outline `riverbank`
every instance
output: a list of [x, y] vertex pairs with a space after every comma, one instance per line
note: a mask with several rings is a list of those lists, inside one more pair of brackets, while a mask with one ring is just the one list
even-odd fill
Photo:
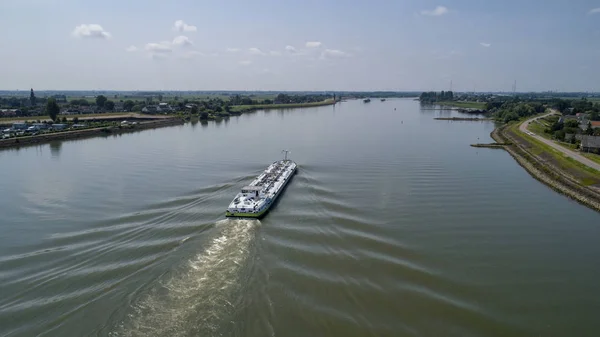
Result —
[[536, 179], [558, 192], [582, 204], [600, 212], [600, 173], [560, 154], [529, 136], [519, 131], [519, 123], [513, 123], [498, 127], [491, 133], [491, 137], [497, 142], [503, 144], [511, 143], [509, 145], [501, 145], [517, 162], [521, 166]]
[[434, 104], [444, 106], [448, 106], [460, 108], [470, 109], [481, 110], [485, 110], [486, 106], [486, 102], [481, 102], [461, 101], [439, 101], [432, 104]]
[[282, 104], [268, 104], [246, 105], [231, 106], [231, 113], [240, 113], [249, 112], [257, 110], [280, 109], [291, 108], [295, 108], [316, 107], [321, 106], [332, 105], [338, 102], [338, 100], [330, 99], [324, 101], [318, 102], [304, 103]]
[[490, 121], [494, 120], [490, 118], [486, 118], [468, 117], [438, 117], [433, 119], [437, 120], [441, 120], [458, 121]]
[[[143, 121], [133, 125], [118, 126], [102, 127], [68, 131], [42, 134], [31, 136], [27, 136], [0, 140], [0, 149], [12, 148], [17, 147], [36, 145], [58, 140], [63, 140], [78, 139], [115, 134], [119, 134], [132, 132], [163, 127], [183, 124], [184, 120], [180, 118], [161, 118], [149, 121]], [[131, 119], [129, 121], [136, 121]]]
[[[119, 121], [126, 120], [130, 122], [138, 122], [134, 125], [130, 124], [125, 126], [118, 125], [66, 131], [62, 132], [48, 133], [31, 136], [24, 136], [0, 140], [0, 149], [33, 145], [59, 140], [77, 139], [112, 134], [117, 134], [144, 130], [154, 128], [183, 124], [190, 119], [190, 115], [186, 117], [169, 115], [150, 115], [134, 113], [111, 113], [107, 114], [79, 115], [68, 115], [72, 118], [77, 117], [79, 122], [92, 121]], [[289, 104], [273, 104], [238, 106], [232, 107], [231, 115], [240, 115], [245, 113], [263, 109], [273, 109], [294, 108], [315, 107], [336, 104], [336, 100], [331, 99], [320, 102]], [[35, 117], [0, 119], [0, 127], [9, 126], [14, 122], [32, 121]], [[220, 120], [224, 118], [229, 118], [229, 115], [209, 116], [208, 120]], [[47, 121], [51, 121], [48, 119], [40, 119], [40, 122]]]
[[[174, 116], [164, 115], [152, 115], [136, 113], [117, 112], [115, 113], [87, 114], [67, 115], [60, 115], [57, 117], [71, 119], [77, 117], [79, 121], [98, 120], [121, 120], [131, 118], [151, 120], [149, 119], [166, 119], [171, 118]], [[25, 117], [16, 117], [0, 118], [0, 125], [10, 125], [15, 122], [37, 121], [44, 122], [49, 122], [52, 120], [46, 116], [27, 116]]]

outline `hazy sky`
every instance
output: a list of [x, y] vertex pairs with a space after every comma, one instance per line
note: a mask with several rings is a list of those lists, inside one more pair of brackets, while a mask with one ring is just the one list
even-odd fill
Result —
[[515, 79], [519, 90], [600, 91], [600, 1], [512, 0], [497, 1], [479, 0], [418, 1], [414, 0], [337, 0], [253, 0], [210, 1], [196, 0], [112, 0], [94, 1], [72, 0], [0, 0], [0, 89], [100, 89], [135, 90], [448, 90], [452, 79], [454, 90], [510, 90]]

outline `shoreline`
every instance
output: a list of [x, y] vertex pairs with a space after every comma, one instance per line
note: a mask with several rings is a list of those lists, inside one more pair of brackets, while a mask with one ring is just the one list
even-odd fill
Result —
[[492, 118], [488, 118], [470, 117], [437, 117], [433, 119], [435, 120], [439, 120], [458, 121], [493, 121], [493, 119]]
[[[109, 114], [87, 115], [84, 118], [77, 115], [69, 115], [70, 118], [78, 117], [80, 121], [102, 120], [106, 121], [113, 120], [120, 120], [125, 119], [131, 121], [138, 121], [138, 124], [134, 126], [108, 126], [85, 129], [42, 134], [31, 136], [25, 136], [16, 138], [0, 139], [0, 151], [11, 148], [17, 148], [48, 143], [53, 141], [79, 139], [110, 135], [128, 133], [145, 130], [184, 124], [188, 121], [190, 116], [181, 117], [177, 116], [161, 115], [149, 115], [134, 113], [113, 113]], [[259, 110], [278, 109], [291, 108], [289, 109], [302, 108], [317, 107], [335, 104], [340, 101], [331, 99], [326, 101], [309, 103], [285, 104], [276, 104], [247, 106], [237, 111], [232, 111], [230, 115], [209, 117], [207, 120], [199, 120], [202, 122], [211, 120], [215, 121]], [[41, 116], [33, 116], [22, 119], [8, 119], [4, 121], [0, 120], [0, 124], [12, 122], [31, 120], [37, 117], [42, 121]]]
[[279, 104], [268, 104], [248, 105], [232, 106], [230, 114], [236, 115], [248, 112], [252, 112], [258, 110], [282, 109], [293, 108], [304, 108], [325, 106], [329, 105], [333, 105], [341, 101], [337, 100], [329, 99], [321, 102], [301, 103]]
[[[581, 204], [596, 211], [600, 212], [600, 192], [583, 185], [568, 174], [548, 163], [548, 161], [543, 160], [520, 145], [518, 141], [508, 134], [506, 130], [509, 124], [506, 124], [494, 129], [490, 135], [494, 140], [514, 158], [520, 166], [524, 168], [532, 177], [559, 193], [564, 195]], [[509, 143], [511, 145], [500, 145]]]
[[47, 143], [59, 140], [68, 140], [90, 138], [100, 136], [114, 135], [164, 127], [184, 124], [185, 120], [178, 118], [162, 118], [149, 121], [140, 122], [134, 126], [116, 126], [92, 128], [86, 129], [60, 132], [41, 134], [33, 136], [27, 136], [0, 140], [0, 151], [6, 149], [13, 148], [17, 148]]

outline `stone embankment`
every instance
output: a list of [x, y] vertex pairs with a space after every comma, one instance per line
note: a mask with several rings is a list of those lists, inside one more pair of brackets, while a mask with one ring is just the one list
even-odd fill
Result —
[[518, 163], [536, 179], [558, 192], [580, 203], [597, 211], [600, 211], [600, 194], [597, 190], [581, 184], [561, 170], [542, 160], [522, 147], [506, 130], [506, 125], [495, 129], [490, 136], [499, 143], [510, 143], [513, 145], [502, 146]]

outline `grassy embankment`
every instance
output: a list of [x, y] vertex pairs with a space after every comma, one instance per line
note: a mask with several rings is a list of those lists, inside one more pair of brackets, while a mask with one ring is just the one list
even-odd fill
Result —
[[[551, 168], [554, 167], [575, 180], [584, 186], [600, 184], [600, 172], [593, 169], [573, 159], [568, 157], [545, 144], [528, 135], [523, 133], [519, 130], [519, 126], [523, 121], [518, 121], [507, 126], [504, 132], [515, 139], [522, 149], [539, 159]], [[535, 131], [530, 129], [533, 133]]]
[[[552, 140], [557, 144], [571, 150], [577, 151], [578, 148], [576, 144], [566, 143], [568, 142], [562, 142], [555, 140], [553, 140], [550, 134], [543, 132], [548, 127], [550, 127], [552, 122], [551, 117], [547, 117], [542, 119], [539, 123], [534, 122], [529, 124], [528, 129], [532, 132], [542, 137], [547, 139]], [[580, 152], [582, 155], [595, 162], [600, 163], [600, 155], [592, 153], [588, 153]]]
[[486, 103], [482, 102], [459, 101], [458, 101], [439, 101], [441, 102], [437, 102], [434, 104], [445, 106], [449, 106], [463, 108], [468, 108], [484, 110], [486, 107]]
[[282, 104], [266, 104], [248, 105], [244, 105], [232, 106], [231, 109], [232, 112], [245, 112], [262, 109], [278, 109], [291, 108], [314, 107], [319, 106], [330, 105], [335, 103], [333, 99], [329, 99], [324, 101], [318, 102], [304, 103]]
[[558, 120], [558, 116], [553, 117], [549, 115], [548, 117], [542, 118], [533, 122], [528, 125], [528, 130], [540, 136], [549, 140], [552, 140], [559, 145], [571, 150], [577, 150], [577, 145], [565, 142], [563, 142], [553, 139], [549, 133], [544, 132], [546, 128], [550, 128], [554, 121], [553, 118]]

